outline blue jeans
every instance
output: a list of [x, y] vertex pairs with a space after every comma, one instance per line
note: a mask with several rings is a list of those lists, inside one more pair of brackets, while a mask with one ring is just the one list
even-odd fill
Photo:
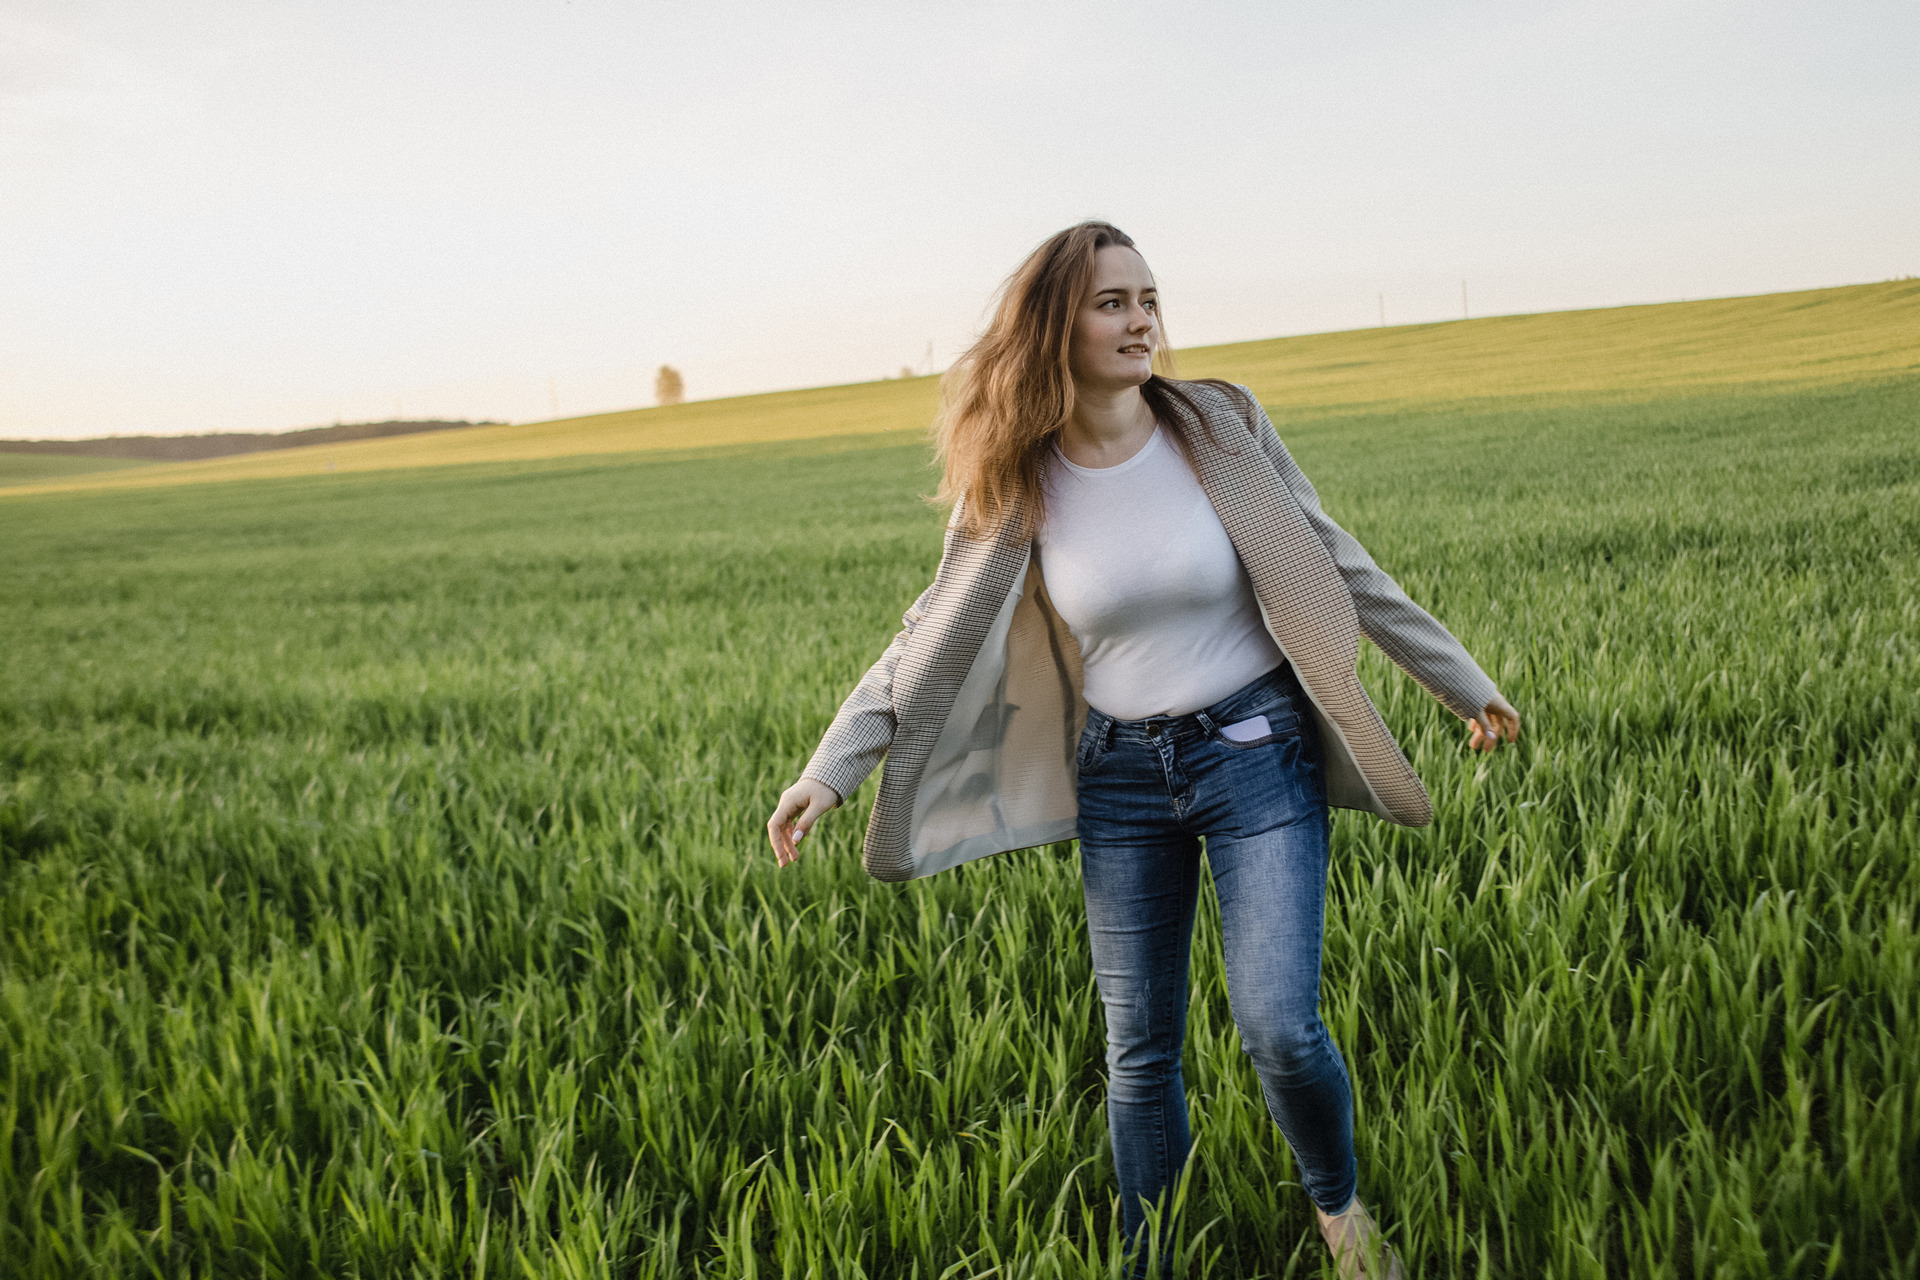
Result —
[[[1092, 709], [1078, 748], [1079, 838], [1091, 951], [1107, 1022], [1108, 1118], [1127, 1237], [1138, 1243], [1144, 1207], [1170, 1189], [1189, 1153], [1190, 1136], [1181, 1062], [1188, 994], [1188, 965], [1202, 837], [1219, 904], [1231, 1011], [1271, 1114], [1294, 1153], [1306, 1189], [1317, 1206], [1331, 1213], [1346, 1207], [1355, 1189], [1351, 1091], [1346, 1067], [1318, 1014], [1329, 826], [1320, 742], [1309, 704], [1290, 665], [1284, 664], [1213, 705], [1185, 716], [1124, 722]], [[1220, 729], [1262, 714], [1271, 724], [1267, 737], [1231, 742]], [[1163, 1209], [1162, 1248], [1170, 1238], [1170, 1212]]]

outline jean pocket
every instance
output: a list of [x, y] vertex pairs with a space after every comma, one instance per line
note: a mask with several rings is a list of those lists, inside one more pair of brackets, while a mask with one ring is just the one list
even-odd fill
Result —
[[1106, 724], [1090, 718], [1083, 731], [1077, 746], [1076, 759], [1078, 771], [1083, 776], [1094, 774], [1106, 754]]
[[1210, 737], [1220, 745], [1235, 750], [1249, 750], [1292, 738], [1298, 735], [1300, 727], [1299, 715], [1292, 700], [1283, 697], [1268, 705], [1236, 718], [1231, 724], [1238, 724], [1263, 716], [1268, 722], [1268, 733], [1249, 738], [1231, 738], [1223, 730], [1232, 726], [1215, 724]]

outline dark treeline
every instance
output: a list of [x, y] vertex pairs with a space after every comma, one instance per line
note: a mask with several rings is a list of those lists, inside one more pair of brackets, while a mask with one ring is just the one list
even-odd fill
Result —
[[161, 461], [195, 460], [261, 451], [498, 424], [490, 422], [429, 420], [415, 421], [392, 421], [352, 423], [274, 433], [242, 432], [171, 436], [133, 435], [76, 440], [0, 440], [0, 452], [143, 459]]

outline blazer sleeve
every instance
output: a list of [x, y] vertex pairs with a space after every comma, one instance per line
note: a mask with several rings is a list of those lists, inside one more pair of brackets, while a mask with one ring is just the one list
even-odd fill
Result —
[[1441, 624], [1406, 595], [1396, 582], [1376, 565], [1363, 546], [1323, 512], [1316, 491], [1286, 450], [1263, 407], [1248, 389], [1240, 389], [1252, 405], [1255, 436], [1334, 559], [1353, 600], [1361, 632], [1450, 711], [1461, 719], [1478, 718], [1499, 690], [1459, 641]]
[[896, 727], [892, 690], [894, 671], [904, 645], [920, 620], [933, 587], [929, 586], [903, 614], [903, 627], [854, 688], [831, 723], [801, 775], [828, 785], [844, 802], [881, 761], [893, 739]]

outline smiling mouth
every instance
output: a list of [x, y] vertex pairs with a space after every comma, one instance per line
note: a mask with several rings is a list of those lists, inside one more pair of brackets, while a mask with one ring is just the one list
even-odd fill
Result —
[[1134, 344], [1125, 346], [1120, 349], [1120, 354], [1138, 354], [1142, 355], [1149, 354], [1148, 348], [1141, 344]]

